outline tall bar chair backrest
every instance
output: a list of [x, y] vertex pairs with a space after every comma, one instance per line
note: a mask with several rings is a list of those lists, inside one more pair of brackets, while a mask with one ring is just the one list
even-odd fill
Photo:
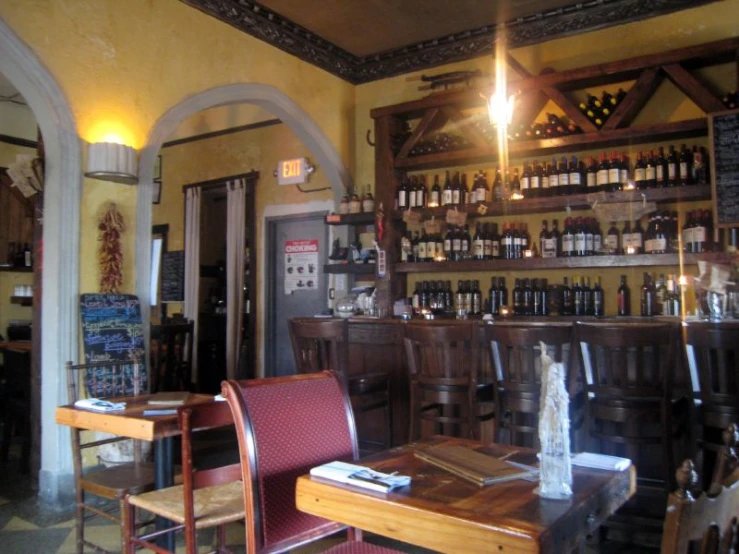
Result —
[[[446, 325], [410, 323], [405, 326], [404, 341], [411, 382], [411, 409], [410, 441], [416, 440], [421, 431], [420, 420], [431, 421], [442, 433], [477, 438], [479, 433], [477, 417], [477, 388], [479, 365], [478, 329], [476, 325], [470, 324]], [[442, 409], [444, 405], [450, 406], [446, 410]]]
[[312, 467], [336, 460], [351, 461], [359, 458], [353, 414], [345, 390], [336, 374], [331, 371], [304, 375], [240, 381], [224, 381], [222, 391], [233, 413], [238, 437], [242, 469], [246, 515], [246, 553], [281, 552], [329, 535], [347, 527], [298, 511], [295, 505], [296, 478], [309, 472]]
[[498, 441], [506, 439], [510, 444], [538, 448], [538, 420], [542, 374], [540, 342], [546, 343], [548, 356], [555, 362], [563, 362], [568, 370], [572, 367], [572, 326], [549, 326], [487, 325], [483, 327], [493, 366], [497, 377], [496, 419], [498, 423], [499, 434]]
[[348, 321], [339, 319], [300, 318], [296, 318], [289, 321], [290, 334], [296, 363], [297, 373], [301, 374], [327, 370], [336, 371], [344, 380], [346, 376], [346, 368], [348, 361]]
[[192, 320], [182, 322], [157, 325], [151, 326], [151, 358], [152, 390], [156, 392], [180, 390], [191, 390], [194, 325]]

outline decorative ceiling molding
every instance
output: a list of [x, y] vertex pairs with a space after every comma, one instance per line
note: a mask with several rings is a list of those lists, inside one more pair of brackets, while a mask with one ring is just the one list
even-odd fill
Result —
[[[393, 50], [362, 57], [356, 56], [259, 4], [246, 0], [180, 0], [242, 31], [354, 84], [358, 84], [491, 54], [496, 33], [497, 25], [490, 25]], [[593, 0], [506, 22], [507, 42], [511, 49], [608, 27], [632, 22], [710, 3], [717, 0]]]

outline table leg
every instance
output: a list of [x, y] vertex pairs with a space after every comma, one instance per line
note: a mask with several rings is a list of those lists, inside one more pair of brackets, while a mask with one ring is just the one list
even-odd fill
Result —
[[[155, 485], [156, 489], [162, 489], [173, 485], [173, 444], [172, 437], [166, 437], [155, 442]], [[171, 552], [174, 552], [175, 546], [175, 539], [174, 534], [170, 533], [157, 539], [157, 544], [165, 548]], [[156, 529], [159, 530], [167, 528], [171, 526], [172, 522], [165, 518], [158, 517], [156, 520]]]

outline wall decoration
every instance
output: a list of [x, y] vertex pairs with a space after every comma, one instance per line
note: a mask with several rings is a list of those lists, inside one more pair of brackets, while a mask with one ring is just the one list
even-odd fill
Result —
[[284, 251], [285, 261], [285, 294], [291, 294], [295, 291], [302, 290], [318, 290], [318, 261], [319, 243], [318, 239], [307, 239], [305, 240], [293, 240], [285, 241]]
[[121, 243], [121, 235], [126, 230], [124, 219], [114, 203], [109, 203], [103, 215], [100, 219], [98, 225], [100, 246], [99, 251], [100, 277], [100, 292], [105, 293], [118, 293], [123, 281], [123, 257]]

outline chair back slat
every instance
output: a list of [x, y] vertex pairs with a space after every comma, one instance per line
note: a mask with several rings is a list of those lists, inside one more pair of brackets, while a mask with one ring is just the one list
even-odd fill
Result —
[[348, 359], [348, 321], [337, 319], [297, 318], [289, 320], [290, 333], [297, 373], [301, 374], [329, 370], [335, 371], [345, 378]]
[[300, 512], [295, 505], [295, 486], [298, 477], [309, 472], [312, 467], [336, 460], [353, 461], [359, 456], [353, 417], [348, 398], [338, 376], [331, 371], [303, 375], [244, 381], [226, 381], [223, 386], [223, 392], [234, 415], [241, 457], [246, 511], [246, 551], [255, 553], [283, 551], [307, 541], [334, 533], [344, 526]]

